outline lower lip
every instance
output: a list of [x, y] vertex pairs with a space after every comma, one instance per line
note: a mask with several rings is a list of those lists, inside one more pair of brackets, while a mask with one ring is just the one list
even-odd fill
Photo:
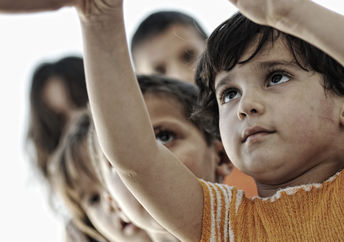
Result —
[[260, 132], [249, 136], [246, 140], [245, 143], [252, 144], [257, 142], [264, 138], [266, 136], [272, 134], [268, 132]]

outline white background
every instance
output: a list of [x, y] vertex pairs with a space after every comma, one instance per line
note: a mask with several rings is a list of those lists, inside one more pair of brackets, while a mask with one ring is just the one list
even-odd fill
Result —
[[[28, 89], [33, 69], [42, 61], [53, 60], [70, 54], [82, 55], [82, 44], [78, 19], [74, 10], [66, 8], [55, 12], [25, 15], [0, 15], [0, 149], [0, 241], [61, 242], [63, 231], [60, 219], [52, 213], [47, 201], [47, 196], [40, 181], [34, 172], [24, 151], [24, 138], [27, 127]], [[128, 37], [130, 37], [141, 19], [149, 13], [155, 10], [178, 9], [190, 14], [197, 18], [209, 33], [210, 31], [236, 11], [226, 0], [199, 1], [193, 0], [140, 0], [126, 2], [125, 9]], [[318, 2], [336, 11], [344, 14], [344, 6], [341, 0], [318, 0]], [[340, 28], [344, 26], [334, 26]]]

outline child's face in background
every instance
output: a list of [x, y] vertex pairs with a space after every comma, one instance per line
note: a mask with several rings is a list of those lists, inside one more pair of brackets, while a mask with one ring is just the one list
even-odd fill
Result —
[[65, 117], [69, 117], [70, 115], [76, 108], [72, 101], [68, 95], [68, 92], [62, 80], [61, 80], [57, 77], [52, 77], [46, 83], [42, 92], [42, 98], [47, 104], [47, 106], [51, 108], [56, 113], [64, 115]]
[[[224, 71], [218, 74], [215, 80], [215, 86], [219, 112], [219, 126], [222, 140], [228, 155], [234, 165], [246, 173], [254, 177], [258, 183], [273, 184], [283, 184], [299, 176], [318, 165], [326, 163], [333, 164], [340, 162], [339, 153], [343, 153], [338, 136], [340, 128], [340, 110], [343, 100], [329, 92], [325, 93], [323, 86], [323, 77], [318, 73], [303, 70], [298, 66], [283, 41], [279, 38], [274, 44], [268, 43], [260, 53], [248, 63], [237, 65], [229, 72]], [[256, 46], [251, 46], [240, 60], [244, 60], [252, 54]]]
[[140, 44], [132, 53], [136, 71], [139, 74], [160, 74], [192, 83], [194, 83], [194, 76], [195, 66], [199, 57], [205, 48], [205, 40], [201, 38], [200, 34], [192, 27], [184, 25], [173, 25], [163, 32]]
[[149, 93], [144, 95], [145, 101], [157, 141], [164, 145], [198, 177], [212, 182], [216, 182], [216, 172], [219, 159], [215, 145], [208, 145], [202, 132], [190, 121], [185, 116], [181, 104], [165, 95], [161, 94], [161, 96]]
[[131, 223], [125, 223], [121, 218], [119, 213], [114, 208], [109, 196], [101, 186], [84, 174], [80, 174], [80, 187], [82, 190], [81, 199], [80, 203], [92, 223], [102, 235], [111, 241], [117, 241], [140, 242], [151, 241], [143, 230], [140, 229]]
[[[218, 157], [217, 148], [213, 145], [208, 146], [203, 135], [191, 122], [186, 119], [178, 102], [171, 98], [165, 97], [158, 97], [153, 94], [145, 94], [144, 98], [150, 117], [157, 141], [166, 146], [178, 158], [197, 176], [206, 180], [216, 182], [216, 173], [219, 172], [223, 176], [227, 175], [230, 171], [229, 166], [223, 166], [219, 168], [218, 164], [220, 158]], [[141, 227], [147, 229], [159, 231], [163, 230], [161, 226], [150, 216], [133, 196], [122, 182], [116, 172], [111, 169], [108, 162], [101, 162], [103, 176], [108, 189], [114, 198], [118, 200], [119, 205], [123, 204], [127, 205], [130, 204], [130, 210], [124, 211], [130, 219]], [[126, 208], [123, 205], [123, 210]]]
[[[116, 211], [114, 205], [108, 194], [100, 182], [96, 178], [96, 174], [93, 169], [88, 150], [89, 149], [87, 139], [78, 144], [78, 150], [73, 153], [69, 152], [76, 160], [68, 159], [66, 161], [65, 170], [63, 174], [57, 172], [53, 180], [53, 184], [57, 191], [62, 197], [73, 216], [73, 212], [74, 208], [69, 205], [76, 205], [80, 206], [98, 232], [104, 236], [107, 240], [111, 241], [146, 242], [151, 241], [143, 230], [142, 230], [130, 223], [125, 223], [121, 216], [120, 212]], [[77, 196], [73, 198], [68, 197], [68, 190], [71, 190]], [[65, 181], [70, 181], [73, 186], [68, 185]]]

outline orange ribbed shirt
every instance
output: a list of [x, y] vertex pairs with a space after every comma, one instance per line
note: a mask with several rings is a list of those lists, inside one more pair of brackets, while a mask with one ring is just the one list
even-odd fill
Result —
[[256, 197], [251, 199], [245, 197], [244, 192], [228, 185], [210, 183], [200, 180], [204, 194], [204, 206], [202, 226], [202, 236], [201, 241], [215, 241], [213, 242], [237, 241], [344, 241], [344, 172], [340, 172], [321, 184], [313, 184], [305, 185], [283, 189], [279, 191], [271, 197], [265, 198]]

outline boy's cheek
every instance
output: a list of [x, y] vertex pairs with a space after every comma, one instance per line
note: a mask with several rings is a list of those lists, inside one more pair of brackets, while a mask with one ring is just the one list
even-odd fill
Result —
[[223, 139], [225, 139], [229, 137], [229, 136], [233, 136], [234, 132], [234, 131], [238, 129], [238, 125], [236, 124], [234, 119], [233, 117], [233, 113], [222, 111], [220, 112], [219, 113], [219, 131], [222, 138]]

